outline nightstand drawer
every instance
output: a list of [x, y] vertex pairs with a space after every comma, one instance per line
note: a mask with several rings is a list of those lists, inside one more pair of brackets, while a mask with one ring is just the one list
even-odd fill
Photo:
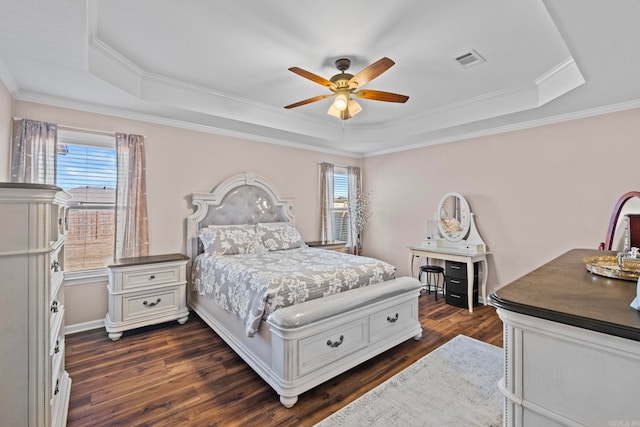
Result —
[[114, 287], [113, 291], [129, 290], [147, 287], [153, 287], [158, 285], [176, 283], [182, 283], [186, 281], [186, 269], [183, 262], [182, 265], [154, 265], [144, 268], [137, 267], [130, 270], [125, 270], [115, 273], [114, 278]]
[[180, 306], [181, 296], [184, 292], [184, 285], [181, 285], [162, 289], [145, 292], [140, 292], [125, 294], [118, 298], [122, 298], [122, 321], [124, 321], [151, 316], [162, 313], [179, 310]]

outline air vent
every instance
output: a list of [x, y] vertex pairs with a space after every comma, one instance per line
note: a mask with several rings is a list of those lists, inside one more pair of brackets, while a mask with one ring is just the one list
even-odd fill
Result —
[[467, 68], [486, 62], [486, 61], [476, 50], [471, 50], [471, 51], [457, 57], [455, 59], [462, 67]]

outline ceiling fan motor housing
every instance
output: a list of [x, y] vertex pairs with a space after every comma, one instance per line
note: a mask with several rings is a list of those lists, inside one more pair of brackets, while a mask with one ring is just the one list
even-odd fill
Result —
[[346, 58], [340, 58], [335, 61], [335, 64], [336, 68], [342, 72], [347, 71], [345, 70], [349, 69], [351, 63], [350, 59]]

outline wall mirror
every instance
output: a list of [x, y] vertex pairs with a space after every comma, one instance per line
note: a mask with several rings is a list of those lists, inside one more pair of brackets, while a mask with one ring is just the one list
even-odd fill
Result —
[[448, 241], [457, 242], [465, 239], [470, 229], [471, 221], [470, 209], [467, 200], [459, 193], [452, 192], [446, 194], [442, 199], [439, 205], [438, 216], [438, 226], [441, 236]]

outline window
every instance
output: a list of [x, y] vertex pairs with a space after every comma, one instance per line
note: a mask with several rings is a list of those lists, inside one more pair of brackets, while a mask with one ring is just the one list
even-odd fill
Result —
[[115, 144], [115, 137], [111, 136], [58, 129], [58, 147], [56, 157], [56, 184], [72, 195], [69, 208], [67, 239], [65, 245], [65, 271], [75, 271], [102, 268], [113, 262], [115, 239], [115, 215], [117, 168], [117, 160]]
[[349, 222], [348, 197], [349, 182], [347, 168], [335, 166], [334, 171], [334, 200], [332, 212], [333, 218], [333, 233], [335, 240], [348, 242]]

